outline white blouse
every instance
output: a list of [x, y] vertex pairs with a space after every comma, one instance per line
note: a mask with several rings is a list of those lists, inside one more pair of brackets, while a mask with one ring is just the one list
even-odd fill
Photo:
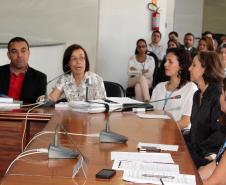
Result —
[[[153, 75], [155, 67], [155, 62], [152, 56], [146, 55], [146, 60], [142, 63], [137, 61], [136, 56], [137, 55], [134, 55], [130, 57], [128, 64], [128, 76], [135, 76], [142, 75], [142, 71], [145, 70], [149, 70], [147, 71], [149, 72], [145, 73], [145, 77], [151, 81], [152, 83], [153, 79]], [[136, 71], [132, 70], [131, 72], [130, 68], [133, 67], [137, 69]]]
[[86, 88], [87, 86], [85, 82], [89, 78], [91, 82], [91, 85], [88, 86], [88, 99], [91, 100], [98, 99], [102, 99], [106, 97], [106, 93], [104, 85], [103, 80], [101, 77], [96, 74], [92, 72], [88, 71], [89, 72], [85, 72], [84, 78], [79, 85], [76, 85], [75, 80], [72, 73], [63, 75], [63, 76], [59, 78], [55, 86], [58, 90], [65, 94], [67, 101], [84, 101], [86, 98]]
[[175, 121], [179, 121], [183, 115], [190, 116], [191, 114], [192, 107], [193, 101], [193, 97], [194, 93], [198, 90], [197, 86], [192, 82], [190, 82], [186, 83], [183, 87], [172, 92], [167, 91], [165, 87], [168, 82], [162, 82], [157, 85], [154, 89], [152, 93], [151, 101], [153, 101], [172, 97], [173, 96], [179, 95], [182, 97], [179, 99], [170, 99], [163, 101], [159, 101], [154, 103], [150, 103], [154, 106], [154, 108], [159, 110], [163, 110], [163, 109], [168, 112], [171, 113]]

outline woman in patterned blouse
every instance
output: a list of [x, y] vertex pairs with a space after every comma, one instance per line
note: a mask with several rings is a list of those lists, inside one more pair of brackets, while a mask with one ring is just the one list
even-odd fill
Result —
[[[66, 49], [64, 53], [63, 60], [63, 70], [65, 74], [59, 78], [55, 86], [55, 87], [49, 95], [49, 99], [55, 102], [60, 98], [63, 93], [68, 101], [82, 101], [86, 100], [87, 95], [89, 100], [102, 99], [106, 97], [106, 93], [103, 81], [101, 77], [94, 73], [89, 70], [89, 61], [88, 56], [85, 50], [80, 45], [74, 44]], [[88, 88], [88, 93], [87, 90], [87, 86]]]
[[[218, 156], [217, 154], [216, 159], [207, 165], [199, 169], [199, 173], [201, 177], [203, 180], [203, 185], [225, 185], [226, 183], [225, 173], [226, 169], [226, 152], [225, 154], [226, 146], [226, 138], [224, 143], [219, 151]], [[223, 81], [223, 88], [222, 93], [220, 97], [220, 101], [222, 113], [222, 116], [219, 122], [221, 123], [221, 128], [222, 134], [223, 132], [226, 137], [226, 77]]]

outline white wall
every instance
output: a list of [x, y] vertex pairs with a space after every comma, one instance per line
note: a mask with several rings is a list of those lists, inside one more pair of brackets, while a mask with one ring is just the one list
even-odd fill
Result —
[[[42, 47], [31, 47], [30, 50], [31, 55], [30, 53], [29, 65], [34, 68], [46, 74], [48, 74], [47, 78], [48, 81], [52, 79], [57, 76], [63, 72], [62, 67], [62, 53], [64, 52], [65, 46], [66, 45], [58, 45], [60, 46]], [[0, 57], [1, 65], [7, 64], [10, 62], [7, 56], [7, 49], [5, 48], [1, 48], [0, 51]], [[53, 87], [55, 83], [55, 81], [48, 85], [48, 91], [52, 90], [51, 89], [51, 87]]]
[[[102, 76], [106, 80], [117, 82], [121, 84], [125, 87], [127, 86], [127, 66], [129, 57], [134, 54], [136, 42], [139, 38], [144, 38], [149, 44], [151, 35], [151, 12], [147, 8], [147, 4], [150, 3], [150, 0], [138, 0], [134, 1], [128, 0], [100, 0], [99, 26], [98, 47], [97, 57], [96, 72]], [[163, 42], [165, 42], [164, 37], [166, 30], [165, 24], [166, 18], [166, 12], [167, 6], [164, 0], [159, 0], [160, 11], [161, 15], [160, 20], [160, 30], [163, 34]]]
[[[73, 43], [81, 44], [88, 52], [91, 64], [91, 69], [95, 70], [97, 40], [98, 12], [99, 0], [26, 0], [0, 0], [0, 23], [1, 27], [0, 36], [0, 43], [4, 42], [7, 43], [12, 37], [19, 36], [25, 37], [30, 42], [36, 43], [45, 42], [57, 42], [66, 43], [67, 46]], [[55, 69], [54, 67], [49, 69], [48, 74], [54, 73]], [[48, 51], [44, 54], [48, 57]]]
[[215, 1], [211, 0], [205, 0], [204, 3], [203, 23], [203, 32], [209, 30], [215, 33], [226, 33], [226, 28], [225, 24], [226, 20], [226, 1], [224, 0], [219, 0]]
[[200, 37], [200, 36], [202, 32], [203, 11], [203, 4], [204, 0], [175, 0], [175, 4], [174, 21], [174, 30], [178, 32], [180, 36], [180, 40], [183, 41], [184, 34], [188, 32], [192, 32], [195, 36], [196, 37]]
[[[127, 68], [128, 58], [134, 53], [136, 40], [140, 38], [145, 38], [149, 44], [151, 33], [151, 12], [147, 9], [147, 5], [151, 0], [69, 0], [65, 1], [59, 0], [1, 0], [0, 13], [0, 22], [1, 28], [0, 37], [0, 41], [8, 42], [8, 40], [14, 36], [19, 35], [25, 37], [30, 41], [61, 42], [66, 43], [60, 49], [54, 47], [49, 50], [45, 49], [39, 51], [36, 56], [31, 55], [31, 64], [32, 62], [32, 57], [37, 57], [34, 63], [34, 67], [48, 74], [49, 79], [56, 74], [60, 74], [62, 70], [60, 66], [64, 48], [73, 43], [78, 43], [84, 46], [88, 53], [91, 64], [91, 69], [101, 75], [103, 79], [121, 83], [125, 88], [127, 84]], [[203, 0], [158, 0], [158, 6], [160, 6], [160, 30], [163, 35], [162, 42], [166, 45], [168, 32], [174, 30], [178, 31], [181, 37], [187, 32], [193, 32], [196, 36], [200, 36], [202, 29], [202, 10]], [[56, 60], [52, 67], [44, 68], [46, 67], [38, 61], [44, 61], [49, 64]], [[0, 62], [2, 61], [0, 55]]]

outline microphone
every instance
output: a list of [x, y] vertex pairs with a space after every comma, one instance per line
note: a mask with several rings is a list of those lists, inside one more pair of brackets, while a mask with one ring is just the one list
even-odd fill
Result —
[[157, 100], [151, 101], [148, 103], [127, 103], [123, 104], [122, 111], [131, 111], [133, 107], [134, 108], [145, 108], [147, 110], [152, 110], [154, 109], [153, 105], [150, 104], [153, 103], [161, 101], [164, 101], [170, 99], [180, 99], [181, 97], [181, 95], [175, 95], [177, 96], [173, 96], [166, 98]]
[[[108, 111], [107, 114], [106, 122], [106, 126], [105, 129], [100, 132], [100, 142], [105, 143], [113, 143], [124, 144], [128, 141], [128, 137], [121, 135], [117, 133], [111, 131], [110, 128], [109, 120], [110, 118], [110, 112]], [[105, 105], [108, 105], [108, 110], [109, 110], [109, 105], [107, 104]]]
[[67, 133], [63, 126], [64, 125], [58, 124], [55, 129], [54, 137], [53, 142], [54, 143], [49, 145], [48, 154], [48, 158], [51, 159], [70, 159], [77, 158], [80, 154], [80, 152], [77, 152], [73, 150], [63, 147], [59, 146], [58, 133], [58, 128], [61, 127], [65, 132], [66, 133]]
[[173, 96], [166, 98], [157, 100], [151, 101], [148, 103], [153, 103], [161, 101], [163, 101], [171, 99], [180, 99], [181, 97], [181, 95], [175, 95], [177, 96]]
[[47, 82], [46, 87], [46, 94], [45, 94], [43, 99], [39, 101], [44, 103], [43, 106], [49, 107], [54, 106], [56, 102], [53, 101], [48, 99], [47, 91], [47, 87], [50, 83], [59, 78], [65, 74], [69, 74], [67, 73], [71, 72], [71, 69], [53, 78]]
[[88, 102], [89, 100], [88, 93], [89, 95], [89, 86], [93, 85], [92, 84], [92, 82], [91, 78], [88, 77], [85, 82], [86, 86], [86, 94], [85, 101]]

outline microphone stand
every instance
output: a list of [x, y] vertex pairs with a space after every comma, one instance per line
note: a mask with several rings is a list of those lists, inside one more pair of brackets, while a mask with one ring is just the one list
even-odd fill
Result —
[[[109, 111], [106, 113], [107, 115], [106, 122], [105, 126], [106, 125], [105, 129], [100, 132], [100, 142], [105, 143], [114, 143], [125, 144], [127, 142], [128, 138], [128, 137], [121, 135], [115, 132], [113, 132], [110, 130], [110, 126], [109, 122], [110, 116], [111, 115]], [[109, 106], [108, 103], [107, 105]], [[109, 110], [109, 108], [107, 109]]]
[[78, 150], [78, 152], [59, 145], [58, 134], [58, 128], [61, 127], [65, 132], [66, 133], [67, 133], [63, 126], [60, 124], [58, 124], [55, 129], [54, 140], [53, 139], [53, 144], [51, 144], [49, 145], [48, 154], [48, 158], [51, 159], [71, 159], [76, 158], [81, 154]]
[[46, 92], [44, 96], [45, 96], [44, 99], [45, 100], [41, 100], [44, 102], [43, 106], [49, 107], [53, 106], [56, 102], [53, 101], [48, 99], [47, 90], [47, 86], [52, 82], [65, 74], [69, 74], [67, 73], [71, 72], [71, 69], [67, 71], [66, 72], [59, 75], [48, 81], [46, 85]]

